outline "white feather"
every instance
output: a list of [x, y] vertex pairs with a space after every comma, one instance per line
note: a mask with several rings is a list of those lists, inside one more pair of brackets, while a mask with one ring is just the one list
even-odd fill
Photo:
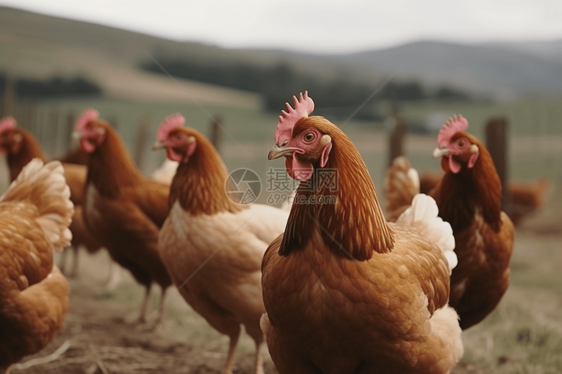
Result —
[[[64, 174], [64, 169], [61, 163], [57, 161], [50, 162], [44, 165], [40, 159], [36, 158], [28, 163], [22, 170], [18, 176], [12, 183], [6, 193], [0, 197], [0, 201], [15, 201], [19, 200], [23, 203], [30, 203], [27, 193], [25, 196], [18, 195], [18, 190], [24, 188], [30, 189], [30, 194], [40, 194], [37, 205], [40, 215], [34, 220], [40, 225], [49, 241], [55, 246], [55, 250], [59, 250], [70, 243], [72, 235], [68, 228], [75, 208], [70, 200], [70, 190], [66, 182]], [[61, 216], [60, 211], [53, 212], [53, 204], [62, 204], [67, 208]]]
[[455, 245], [455, 241], [452, 229], [450, 224], [442, 220], [438, 215], [438, 208], [434, 199], [424, 194], [417, 194], [414, 198], [410, 207], [400, 215], [397, 221], [399, 223], [416, 228], [420, 234], [430, 242], [438, 246], [447, 259], [450, 272], [456, 267], [458, 260], [454, 251]]
[[157, 169], [153, 172], [152, 177], [155, 180], [165, 184], [171, 184], [174, 176], [175, 176], [176, 170], [179, 164], [178, 162], [166, 159], [162, 165]]
[[407, 173], [407, 175], [411, 182], [418, 192], [419, 192], [420, 188], [420, 181], [418, 173], [416, 169], [412, 168], [410, 168]]

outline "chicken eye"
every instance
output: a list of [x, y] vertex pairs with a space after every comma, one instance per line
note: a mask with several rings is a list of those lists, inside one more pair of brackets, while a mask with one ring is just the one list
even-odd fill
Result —
[[460, 140], [459, 142], [459, 146], [462, 147], [466, 146], [465, 145], [465, 141], [464, 140]]
[[311, 142], [314, 138], [315, 137], [314, 133], [309, 133], [304, 136], [304, 140], [307, 142]]
[[180, 134], [176, 134], [175, 137], [177, 140], [181, 140], [181, 135]]

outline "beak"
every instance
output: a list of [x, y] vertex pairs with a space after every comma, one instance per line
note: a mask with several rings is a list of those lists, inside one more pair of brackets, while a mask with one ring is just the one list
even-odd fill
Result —
[[268, 160], [271, 160], [279, 158], [283, 156], [287, 156], [292, 155], [295, 151], [299, 150], [297, 148], [289, 147], [274, 145], [274, 146], [270, 151], [268, 155]]
[[76, 130], [72, 132], [72, 136], [71, 134], [72, 139], [76, 140], [80, 140], [81, 138], [81, 133], [77, 130]]
[[450, 150], [446, 148], [435, 148], [433, 152], [433, 157], [436, 158], [437, 158], [449, 155], [450, 154]]
[[166, 144], [162, 141], [158, 140], [152, 145], [152, 150], [160, 150], [166, 148]]

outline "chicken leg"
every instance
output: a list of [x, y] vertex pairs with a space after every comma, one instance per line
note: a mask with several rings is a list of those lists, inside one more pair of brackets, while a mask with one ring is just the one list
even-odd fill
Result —
[[263, 344], [263, 340], [259, 340], [261, 341], [256, 341], [256, 350], [255, 369], [255, 373], [258, 374], [264, 374], [263, 363], [263, 357], [262, 350], [261, 348]]
[[233, 331], [231, 335], [229, 335], [230, 341], [229, 346], [229, 350], [226, 362], [224, 368], [224, 373], [227, 374], [232, 374], [233, 361], [233, 357], [235, 349], [237, 345], [240, 335], [240, 328], [238, 327], [239, 328], [234, 331]]
[[[154, 329], [160, 325], [166, 315], [167, 307], [166, 299], [165, 298], [167, 290], [167, 287], [162, 287], [161, 292], [161, 297], [159, 306], [157, 310], [157, 311], [152, 312], [148, 318], [148, 320], [153, 320], [149, 327], [152, 329]], [[156, 317], [152, 319], [152, 316], [157, 313]]]
[[135, 313], [131, 316], [130, 316], [126, 319], [127, 323], [142, 323], [142, 324], [146, 323], [147, 319], [148, 308], [150, 303], [151, 296], [151, 292], [152, 288], [151, 285], [147, 285], [145, 295], [140, 308], [140, 313], [138, 314]]

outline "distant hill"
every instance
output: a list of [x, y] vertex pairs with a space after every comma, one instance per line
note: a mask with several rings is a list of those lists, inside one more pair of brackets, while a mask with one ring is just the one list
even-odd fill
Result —
[[[492, 98], [513, 98], [531, 96], [562, 95], [562, 40], [512, 43], [461, 44], [427, 41], [414, 42], [395, 47], [343, 55], [316, 55], [276, 50], [229, 49], [197, 43], [173, 41], [105, 26], [59, 18], [0, 6], [0, 69], [10, 74], [43, 78], [59, 75], [70, 77], [82, 75], [100, 84], [108, 94], [151, 100], [186, 100], [186, 94], [165, 76], [141, 70], [139, 65], [150, 60], [150, 55], [169, 60], [186, 59], [200, 63], [219, 61], [224, 64], [250, 64], [267, 68], [283, 63], [301, 74], [310, 74], [329, 82], [337, 79], [376, 86], [382, 82], [401, 64], [412, 55], [412, 60], [397, 73], [395, 79], [404, 81], [414, 79], [431, 86], [449, 85], [462, 91], [468, 91]], [[259, 106], [260, 96], [243, 91], [182, 79], [181, 85], [202, 102], [228, 103], [232, 105]]]
[[508, 50], [513, 50], [525, 53], [529, 53], [538, 56], [548, 59], [553, 59], [562, 60], [562, 40], [552, 40], [548, 41], [537, 41], [515, 42], [505, 42], [487, 43], [482, 45], [501, 48]]
[[[168, 50], [185, 49], [196, 52], [200, 50], [211, 55], [222, 49], [193, 43], [181, 43], [100, 25], [44, 15], [0, 6], [0, 70], [15, 78], [49, 79], [55, 75], [67, 78], [82, 76], [100, 85], [107, 95], [154, 101], [191, 102], [191, 98], [168, 77], [147, 73], [137, 67], [139, 61], [149, 58], [148, 54], [160, 48]], [[252, 107], [261, 107], [261, 99], [258, 95], [213, 85], [178, 79], [183, 89], [193, 96], [197, 101], [202, 103]]]
[[500, 46], [483, 44], [479, 45], [458, 44], [427, 41], [421, 41], [386, 49], [370, 51], [342, 56], [330, 56], [331, 59], [364, 67], [368, 66], [374, 69], [383, 69], [391, 72], [412, 55], [411, 61], [402, 68], [398, 76], [403, 77], [416, 77], [427, 83], [434, 84], [446, 82], [461, 88], [483, 93], [488, 92], [505, 98], [538, 95], [562, 95], [562, 61], [560, 57], [562, 42], [554, 42], [550, 44], [504, 44]]

